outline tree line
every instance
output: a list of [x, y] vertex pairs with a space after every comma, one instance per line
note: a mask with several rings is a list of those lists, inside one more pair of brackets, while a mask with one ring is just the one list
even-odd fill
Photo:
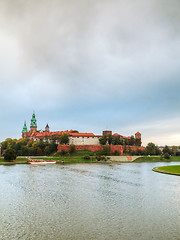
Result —
[[110, 134], [107, 136], [101, 136], [103, 137], [99, 138], [99, 142], [101, 145], [105, 145], [107, 144], [112, 145], [110, 144], [115, 145], [122, 145], [137, 146], [141, 146], [141, 139], [135, 139], [134, 136], [130, 136], [132, 137], [129, 139], [123, 139], [119, 137], [121, 136], [113, 136]]
[[140, 149], [135, 152], [131, 151], [132, 155], [144, 155], [148, 156], [148, 155], [152, 156], [157, 155], [166, 155], [167, 157], [170, 156], [180, 156], [180, 146], [172, 146], [171, 148], [166, 145], [162, 150], [157, 146], [153, 143], [152, 142], [148, 143], [145, 150], [140, 150]]
[[57, 147], [56, 140], [52, 140], [51, 142], [45, 141], [47, 142], [43, 142], [43, 140], [38, 141], [36, 142], [31, 140], [25, 139], [18, 139], [20, 140], [15, 139], [8, 138], [0, 144], [2, 145], [1, 148], [3, 155], [7, 149], [13, 149], [15, 152], [17, 156], [36, 156], [49, 155], [57, 151]]

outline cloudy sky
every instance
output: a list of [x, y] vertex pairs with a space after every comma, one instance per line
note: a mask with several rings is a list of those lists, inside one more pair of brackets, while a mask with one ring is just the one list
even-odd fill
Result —
[[152, 141], [159, 145], [180, 145], [180, 0], [175, 0], [48, 0], [0, 0], [0, 106], [1, 110], [0, 119], [0, 142], [8, 137], [20, 138], [24, 119], [29, 127], [31, 116], [35, 109], [39, 129], [43, 129], [48, 122], [52, 130], [58, 130], [77, 129], [81, 132], [93, 132], [100, 135], [103, 130], [108, 129], [126, 136], [131, 135], [138, 131], [142, 132], [143, 146]]

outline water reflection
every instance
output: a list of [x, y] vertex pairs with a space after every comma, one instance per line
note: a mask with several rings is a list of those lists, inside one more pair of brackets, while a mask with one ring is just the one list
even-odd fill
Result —
[[[6, 240], [27, 239], [39, 240], [40, 239], [63, 239], [84, 240], [93, 239], [98, 240], [111, 239], [116, 240], [123, 239], [179, 239], [179, 217], [180, 213], [179, 206], [180, 189], [178, 176], [162, 175], [151, 171], [155, 163], [134, 163], [132, 164], [108, 165], [88, 164], [41, 166], [15, 165], [8, 167], [4, 166], [0, 166], [0, 239]], [[157, 167], [164, 163], [156, 163]]]

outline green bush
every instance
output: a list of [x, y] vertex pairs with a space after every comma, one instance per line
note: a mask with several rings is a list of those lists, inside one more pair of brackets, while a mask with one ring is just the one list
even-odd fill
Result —
[[76, 152], [75, 145], [70, 145], [69, 151], [70, 155], [71, 155]]
[[169, 153], [166, 152], [164, 155], [165, 160], [166, 159], [170, 159], [170, 157]]
[[63, 148], [60, 153], [61, 156], [63, 156], [67, 154], [67, 153]]
[[97, 161], [107, 161], [107, 157], [103, 155], [102, 156], [98, 156], [96, 157]]
[[163, 156], [161, 154], [160, 159], [161, 160], [163, 160]]
[[102, 155], [107, 155], [105, 156], [111, 155], [110, 146], [104, 146], [102, 151]]
[[86, 160], [90, 160], [90, 156], [89, 155], [85, 155], [84, 158]]
[[4, 160], [8, 161], [12, 161], [16, 159], [16, 153], [14, 149], [7, 149], [4, 154]]

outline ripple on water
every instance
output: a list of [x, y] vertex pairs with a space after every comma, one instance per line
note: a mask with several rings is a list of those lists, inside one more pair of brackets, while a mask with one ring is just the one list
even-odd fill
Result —
[[109, 166], [109, 165], [88, 164], [68, 165], [64, 166], [56, 165], [50, 166], [34, 167], [27, 165], [18, 165], [6, 168], [0, 166], [0, 239], [6, 240], [27, 239], [37, 240], [42, 239], [84, 240], [93, 239], [99, 240], [110, 239], [116, 240], [137, 239], [178, 239], [179, 227], [179, 194], [180, 190], [179, 185], [179, 178], [174, 178], [167, 176], [155, 174], [151, 171], [153, 164], [125, 164]]

